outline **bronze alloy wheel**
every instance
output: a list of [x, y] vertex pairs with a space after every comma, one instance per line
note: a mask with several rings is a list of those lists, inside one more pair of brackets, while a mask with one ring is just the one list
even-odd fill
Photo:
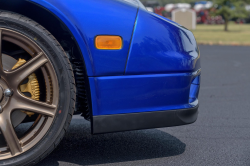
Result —
[[74, 76], [70, 62], [63, 49], [54, 37], [40, 25], [26, 17], [13, 13], [4, 11], [0, 11], [0, 165], [34, 165], [48, 155], [59, 143], [62, 139], [70, 123], [75, 107], [76, 93]]
[[[39, 141], [40, 141], [48, 130], [52, 123], [54, 118], [58, 103], [58, 83], [56, 75], [52, 65], [44, 52], [34, 43], [26, 37], [14, 31], [6, 29], [0, 29], [0, 42], [7, 41], [15, 44], [22, 48], [29, 53], [32, 58], [27, 62], [15, 69], [10, 71], [4, 70], [4, 65], [1, 64], [9, 63], [4, 61], [5, 58], [1, 57], [2, 61], [0, 65], [0, 72], [1, 77], [0, 82], [0, 96], [2, 96], [1, 100], [0, 113], [0, 128], [3, 135], [8, 146], [0, 148], [0, 160], [7, 159], [20, 154], [28, 150], [34, 146]], [[43, 76], [46, 82], [46, 92], [47, 98], [46, 102], [38, 101], [25, 96], [20, 90], [20, 85], [25, 79], [39, 68], [42, 70]], [[16, 110], [21, 110], [28, 111], [40, 114], [37, 119], [27, 133], [19, 140], [17, 136], [13, 127], [13, 123], [11, 119], [12, 112]]]

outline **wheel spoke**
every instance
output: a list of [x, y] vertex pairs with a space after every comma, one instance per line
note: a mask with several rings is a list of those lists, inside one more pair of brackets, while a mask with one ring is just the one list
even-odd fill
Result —
[[4, 72], [2, 60], [2, 30], [0, 30], [0, 76], [3, 76], [5, 73]]
[[44, 115], [51, 117], [53, 117], [55, 115], [56, 107], [55, 105], [48, 104], [44, 102], [42, 102], [35, 100], [32, 99], [24, 96], [19, 93], [12, 97], [10, 104], [12, 108], [11, 110], [17, 109], [29, 111]]
[[8, 113], [4, 113], [0, 114], [0, 128], [5, 139], [8, 146], [10, 150], [12, 155], [15, 155], [17, 153], [23, 152], [18, 138], [12, 125], [10, 118], [10, 114], [7, 112]]
[[[21, 82], [22, 81], [30, 75], [36, 70], [48, 62], [48, 61], [45, 55], [41, 52], [29, 61], [25, 63], [25, 64], [14, 70], [6, 73], [8, 77], [8, 82], [9, 82], [13, 85], [11, 86], [17, 87]], [[16, 79], [13, 79], [14, 78]]]

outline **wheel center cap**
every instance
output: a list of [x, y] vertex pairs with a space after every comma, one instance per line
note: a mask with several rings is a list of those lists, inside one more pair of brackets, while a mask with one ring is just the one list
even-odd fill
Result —
[[0, 114], [3, 110], [3, 109], [8, 102], [10, 97], [8, 97], [5, 93], [6, 89], [9, 89], [7, 84], [4, 80], [4, 79], [1, 78], [0, 81]]

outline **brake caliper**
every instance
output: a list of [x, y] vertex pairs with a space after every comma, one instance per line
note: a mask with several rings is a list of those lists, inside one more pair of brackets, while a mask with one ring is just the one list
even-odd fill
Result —
[[[31, 98], [35, 100], [39, 100], [40, 96], [40, 90], [39, 85], [36, 74], [34, 73], [32, 73], [28, 78], [28, 82], [25, 84], [20, 85], [20, 91], [24, 93], [27, 92], [31, 94]], [[24, 64], [25, 62], [26, 64], [26, 60], [20, 58], [17, 63], [13, 66], [12, 70], [17, 68]], [[30, 117], [35, 114], [33, 112], [23, 111], [21, 112], [23, 112], [29, 116]]]

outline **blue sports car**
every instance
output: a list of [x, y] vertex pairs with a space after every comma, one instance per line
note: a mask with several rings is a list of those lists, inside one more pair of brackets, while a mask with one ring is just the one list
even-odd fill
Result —
[[198, 99], [201, 69], [200, 62], [200, 52], [192, 32], [172, 21], [158, 15], [148, 12], [139, 0], [0, 0], [0, 126], [0, 165], [34, 165], [44, 158], [59, 144], [67, 129], [74, 114], [80, 114], [91, 123], [92, 134], [175, 126], [189, 124], [196, 121], [198, 112]]

